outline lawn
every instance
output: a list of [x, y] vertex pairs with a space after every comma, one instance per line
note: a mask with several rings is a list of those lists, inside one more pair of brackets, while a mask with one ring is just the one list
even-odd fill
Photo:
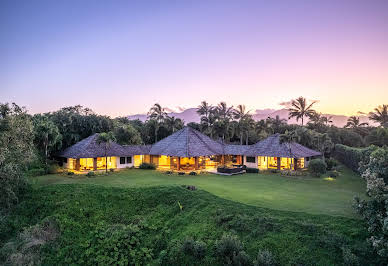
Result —
[[179, 185], [183, 184], [196, 186], [222, 198], [255, 206], [273, 209], [314, 214], [323, 214], [335, 216], [357, 217], [351, 206], [354, 195], [365, 195], [365, 184], [361, 177], [346, 168], [342, 168], [340, 177], [332, 181], [309, 176], [297, 177], [287, 177], [272, 173], [264, 174], [248, 174], [232, 176], [220, 176], [212, 174], [207, 174], [195, 176], [189, 176], [167, 175], [158, 171], [134, 169], [125, 170], [107, 175], [99, 175], [93, 178], [89, 178], [85, 176], [49, 175], [31, 178], [36, 186], [55, 184], [94, 184], [117, 187], [141, 187], [173, 185]]

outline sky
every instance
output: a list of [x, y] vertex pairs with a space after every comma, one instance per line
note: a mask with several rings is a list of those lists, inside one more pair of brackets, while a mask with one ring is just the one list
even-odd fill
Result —
[[55, 111], [62, 107], [80, 104], [90, 108], [96, 112], [114, 117], [147, 112], [154, 103], [173, 109], [196, 107], [203, 99], [213, 104], [224, 101], [231, 105], [245, 104], [249, 110], [269, 108], [282, 108], [281, 103], [302, 96], [310, 100], [318, 100], [314, 108], [323, 113], [353, 115], [360, 111], [367, 113], [379, 105], [388, 104], [388, 1], [327, 0], [301, 1], [195, 0], [90, 1], [56, 0], [39, 1], [1, 0], [0, 5], [0, 102], [13, 102], [26, 107], [32, 113]]

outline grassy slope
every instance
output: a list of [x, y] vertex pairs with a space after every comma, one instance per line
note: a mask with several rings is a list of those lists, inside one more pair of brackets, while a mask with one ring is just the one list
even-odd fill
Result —
[[[146, 232], [141, 240], [143, 245], [152, 249], [152, 261], [156, 262], [162, 249], [167, 251], [168, 257], [167, 265], [196, 265], [200, 264], [219, 265], [220, 262], [215, 255], [214, 243], [226, 232], [237, 234], [244, 244], [244, 248], [253, 259], [259, 249], [265, 248], [272, 251], [281, 265], [335, 265], [342, 264], [342, 255], [341, 246], [348, 245], [362, 260], [360, 265], [372, 264], [359, 249], [365, 242], [366, 232], [358, 220], [322, 215], [313, 215], [273, 210], [251, 206], [223, 199], [201, 190], [197, 191], [190, 191], [181, 187], [172, 186], [147, 188], [124, 188], [77, 184], [75, 185], [56, 185], [34, 188], [26, 197], [2, 226], [7, 231], [0, 234], [0, 242], [4, 242], [23, 228], [39, 223], [44, 217], [55, 216], [61, 229], [61, 236], [57, 242], [46, 246], [43, 251], [44, 263], [52, 265], [79, 264], [93, 264], [96, 256], [87, 252], [90, 241], [94, 238], [93, 231], [97, 225], [102, 223], [104, 228], [117, 224], [132, 224], [142, 221], [155, 229]], [[206, 258], [200, 262], [184, 256], [179, 250], [178, 241], [190, 236], [203, 241], [207, 244]], [[125, 181], [134, 177], [127, 174], [119, 178], [115, 175], [108, 177], [116, 180], [113, 184], [118, 185], [122, 183], [128, 185]], [[244, 178], [242, 183], [255, 178], [267, 180], [264, 176], [256, 177], [248, 175], [240, 178]], [[178, 207], [178, 200], [185, 209], [181, 212]], [[99, 178], [90, 181], [100, 183]], [[214, 178], [207, 176], [196, 179]], [[160, 177], [153, 177], [159, 182]]]
[[355, 195], [363, 195], [365, 192], [365, 183], [361, 178], [348, 169], [344, 168], [340, 177], [333, 181], [327, 181], [322, 178], [308, 177], [286, 177], [276, 174], [251, 174], [239, 175], [228, 177], [210, 174], [197, 176], [170, 176], [154, 171], [141, 170], [135, 169], [127, 170], [107, 176], [98, 176], [95, 178], [77, 177], [71, 178], [61, 175], [49, 175], [38, 177], [33, 179], [38, 185], [55, 184], [67, 184], [71, 183], [84, 184], [97, 184], [107, 186], [130, 187], [135, 187], [184, 184], [196, 186], [223, 198], [255, 206], [271, 208], [271, 209], [304, 212], [314, 214], [324, 214], [349, 217], [355, 217], [354, 211], [351, 207], [352, 200]]

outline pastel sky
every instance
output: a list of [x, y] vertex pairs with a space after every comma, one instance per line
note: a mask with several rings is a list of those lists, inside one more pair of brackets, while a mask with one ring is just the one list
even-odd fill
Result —
[[28, 108], [31, 113], [53, 111], [65, 106], [80, 104], [88, 107], [101, 114], [118, 116], [145, 112], [156, 102], [173, 109], [180, 107], [195, 107], [204, 99], [213, 104], [224, 101], [231, 105], [244, 104], [250, 109], [280, 108], [279, 103], [301, 96], [320, 102], [315, 105], [317, 110], [324, 113], [353, 115], [359, 111], [368, 112], [378, 105], [388, 104], [388, 1], [324, 0], [289, 1], [231, 0], [121, 1], [55, 0], [39, 1], [1, 0], [0, 8], [0, 102], [15, 102]]

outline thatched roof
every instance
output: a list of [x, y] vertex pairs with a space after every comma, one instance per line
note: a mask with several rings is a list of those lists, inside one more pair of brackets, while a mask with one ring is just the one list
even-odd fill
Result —
[[224, 144], [224, 154], [227, 155], [245, 155], [245, 154], [249, 149], [252, 146], [250, 145], [242, 145], [228, 144]]
[[[69, 147], [62, 152], [58, 154], [58, 156], [68, 158], [88, 158], [105, 157], [105, 144], [98, 144], [97, 141], [98, 137], [98, 133], [90, 136], [84, 139]], [[106, 156], [125, 156], [125, 151], [122, 146], [115, 142], [111, 142], [107, 149]]]
[[297, 158], [317, 156], [321, 155], [321, 153], [308, 148], [300, 144], [293, 142], [289, 144], [287, 143], [280, 143], [280, 134], [275, 134], [253, 145], [248, 149], [244, 155], [251, 156], [259, 156], [282, 157]]
[[202, 156], [219, 155], [223, 154], [223, 145], [213, 140], [207, 136], [194, 129], [190, 127], [186, 127], [152, 145], [150, 152], [151, 155], [162, 155], [184, 157], [193, 157]]
[[151, 147], [151, 145], [123, 145], [122, 147], [126, 156], [139, 155], [145, 155], [149, 154]]

